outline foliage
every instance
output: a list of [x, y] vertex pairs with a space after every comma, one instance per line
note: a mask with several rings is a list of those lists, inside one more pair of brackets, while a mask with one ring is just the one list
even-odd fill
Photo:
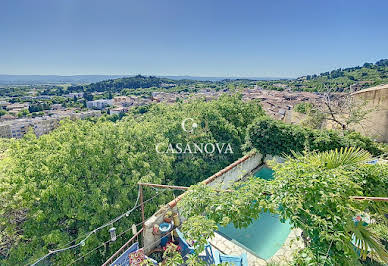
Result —
[[30, 113], [37, 112], [41, 112], [41, 111], [50, 109], [50, 106], [46, 103], [37, 103], [39, 104], [34, 104], [29, 106], [28, 110]]
[[[137, 196], [137, 185], [138, 181], [166, 184], [190, 185], [202, 180], [222, 168], [228, 165], [242, 155], [241, 145], [245, 137], [245, 125], [251, 123], [257, 115], [264, 115], [257, 102], [244, 103], [238, 96], [228, 96], [212, 102], [197, 101], [172, 105], [157, 104], [141, 115], [135, 113], [115, 122], [104, 116], [95, 120], [64, 121], [61, 126], [50, 133], [37, 138], [31, 133], [20, 140], [12, 140], [5, 150], [4, 157], [0, 163], [0, 229], [5, 234], [0, 241], [6, 244], [1, 264], [16, 265], [31, 263], [51, 250], [63, 247], [70, 241], [82, 239], [86, 233], [98, 227], [132, 207], [135, 203]], [[212, 142], [232, 143], [234, 154], [194, 154], [156, 153], [156, 144], [183, 143], [189, 142]], [[82, 247], [51, 256], [50, 263], [59, 264], [67, 264], [79, 256], [85, 255], [110, 237], [105, 229], [90, 237]], [[99, 264], [121, 246], [130, 233], [126, 233], [105, 249], [101, 249], [85, 257], [82, 264]], [[141, 222], [138, 208], [134, 214], [114, 224], [119, 234], [135, 223]], [[163, 194], [146, 205], [146, 216], [151, 215], [160, 204], [171, 198], [172, 194]], [[194, 119], [200, 126], [192, 133], [184, 132], [181, 127], [182, 120], [189, 117]], [[156, 194], [152, 189], [145, 189], [145, 200]]]
[[348, 92], [352, 90], [358, 90], [377, 85], [388, 83], [388, 67], [386, 63], [388, 59], [381, 59], [374, 64], [370, 63], [367, 63], [362, 66], [351, 67], [342, 69], [342, 68], [337, 69], [318, 74], [304, 76], [296, 79], [274, 80], [254, 81], [257, 85], [265, 89], [278, 90], [284, 90], [285, 88], [297, 91], [322, 92], [326, 92], [328, 87], [337, 92]]
[[318, 111], [314, 104], [307, 102], [303, 102], [295, 105], [294, 108], [295, 111], [303, 115], [301, 119], [299, 124], [303, 126], [304, 127], [306, 127], [314, 129], [321, 129], [324, 121], [325, 121], [325, 116], [322, 112], [318, 112]]
[[70, 86], [68, 89], [70, 91], [75, 91], [96, 92], [102, 92], [109, 91], [110, 95], [114, 92], [120, 92], [124, 89], [137, 89], [142, 88], [161, 87], [165, 82], [166, 84], [170, 83], [175, 85], [174, 81], [164, 78], [160, 78], [152, 76], [148, 76], [136, 75], [138, 76], [120, 78], [116, 79], [112, 79], [101, 81], [87, 85]]
[[[211, 239], [214, 235], [214, 232], [217, 228], [217, 226], [213, 220], [210, 220], [205, 217], [201, 215], [193, 216], [188, 217], [185, 223], [183, 224], [182, 229], [185, 233], [185, 236], [188, 241], [194, 243], [193, 246], [197, 251], [198, 255], [204, 250], [207, 243], [207, 239]], [[207, 225], [204, 231], [203, 224]]]
[[20, 111], [17, 115], [19, 118], [27, 116], [29, 113], [28, 109], [24, 109]]
[[[258, 116], [263, 116], [264, 114], [259, 104], [253, 101], [245, 103], [242, 102], [239, 96], [223, 96], [217, 101], [205, 102], [198, 100], [188, 104], [163, 105], [159, 104], [150, 106], [147, 112], [138, 118], [144, 123], [158, 124], [159, 130], [161, 130], [168, 142], [161, 143], [164, 151], [168, 144], [175, 144], [180, 143], [184, 146], [188, 143], [230, 143], [234, 153], [205, 153], [207, 152], [193, 154], [187, 153], [176, 153], [173, 165], [173, 172], [171, 181], [175, 184], [180, 185], [191, 185], [200, 181], [225, 167], [243, 155], [241, 148], [246, 135], [245, 126], [249, 124]], [[181, 122], [187, 118], [191, 118], [199, 125], [193, 133], [183, 132]]]
[[[192, 187], [178, 205], [182, 208], [182, 213], [187, 217], [203, 215], [207, 218], [197, 229], [198, 233], [213, 224], [227, 224], [231, 222], [238, 227], [244, 227], [250, 224], [252, 220], [260, 217], [260, 213], [267, 210], [280, 215], [282, 221], [289, 220], [293, 227], [302, 229], [307, 241], [308, 247], [296, 257], [297, 265], [354, 265], [359, 257], [355, 251], [352, 241], [352, 234], [364, 244], [362, 248], [373, 247], [375, 251], [372, 255], [379, 260], [388, 262], [388, 255], [382, 244], [378, 234], [368, 227], [357, 226], [351, 218], [366, 211], [374, 219], [385, 219], [382, 214], [386, 213], [386, 207], [370, 202], [351, 200], [351, 196], [361, 195], [374, 196], [387, 196], [387, 187], [388, 165], [381, 164], [373, 165], [366, 164], [364, 160], [370, 160], [370, 155], [358, 149], [348, 148], [342, 150], [323, 153], [317, 153], [295, 154], [287, 159], [285, 163], [272, 165], [275, 172], [275, 179], [270, 181], [259, 179], [250, 179], [246, 181], [234, 184], [230, 191], [222, 191], [201, 184]], [[191, 224], [189, 220], [185, 222]]]
[[[380, 242], [375, 240], [376, 236], [366, 227], [355, 225], [352, 218], [368, 209], [371, 216], [381, 217], [385, 209], [373, 208], [374, 203], [360, 202], [352, 200], [349, 196], [364, 195], [364, 192], [372, 192], [369, 188], [375, 185], [382, 187], [386, 186], [378, 174], [388, 175], [388, 165], [367, 165], [363, 162], [371, 159], [366, 153], [357, 149], [350, 148], [344, 150], [321, 153], [312, 153], [304, 155], [298, 155], [293, 159], [289, 158], [284, 164], [278, 164], [273, 167], [277, 176], [273, 182], [271, 199], [283, 207], [278, 211], [284, 219], [289, 219], [295, 227], [301, 228], [310, 240], [309, 246], [314, 252], [314, 256], [318, 258], [323, 255], [330, 256], [339, 264], [347, 264], [357, 258], [350, 240], [353, 232], [358, 239], [370, 247], [374, 247], [382, 260], [388, 260], [388, 254], [384, 250]], [[365, 194], [371, 196], [379, 196], [379, 193]], [[383, 173], [375, 170], [380, 167]], [[369, 183], [372, 175], [374, 182]], [[388, 190], [384, 191], [386, 197]]]
[[369, 153], [365, 151], [360, 149], [356, 149], [352, 148], [346, 149], [341, 148], [340, 150], [328, 151], [319, 153], [313, 152], [310, 156], [314, 157], [314, 156], [318, 159], [324, 164], [327, 169], [333, 169], [341, 166], [342, 165], [350, 166], [354, 166], [360, 163], [368, 161], [371, 158]]
[[343, 130], [348, 130], [357, 126], [362, 128], [367, 120], [367, 115], [379, 109], [379, 107], [372, 107], [369, 105], [367, 100], [354, 97], [351, 93], [332, 93], [330, 90], [324, 93], [323, 101], [312, 104], [304, 110], [308, 120], [311, 124], [316, 125], [315, 119], [319, 121], [318, 125], [320, 129], [323, 120], [331, 123], [330, 124], [333, 128]]
[[308, 247], [304, 248], [305, 249], [295, 251], [292, 256], [293, 256], [293, 261], [292, 259], [291, 265], [296, 266], [307, 266], [326, 265], [335, 265], [335, 261], [333, 261], [331, 257], [323, 255], [317, 256], [314, 255], [314, 251]]
[[297, 79], [289, 85], [296, 90], [319, 91], [326, 91], [326, 87], [334, 88], [336, 91], [341, 92], [349, 89], [351, 85], [358, 84], [358, 89], [380, 84], [384, 84], [388, 82], [388, 78], [387, 74], [388, 70], [388, 66], [386, 65], [387, 59], [381, 59], [374, 64], [370, 63], [367, 63], [362, 66], [359, 66], [342, 69], [338, 69], [316, 75], [309, 75], [304, 78]]
[[[286, 89], [299, 91], [320, 92], [326, 92], [328, 87], [337, 92], [343, 92], [353, 90], [358, 90], [372, 86], [388, 83], [388, 68], [387, 63], [388, 59], [382, 59], [374, 63], [366, 63], [361, 66], [346, 68], [341, 68], [318, 74], [313, 74], [293, 79], [266, 79], [262, 80], [244, 79], [234, 79], [192, 80], [183, 78], [179, 80], [149, 76], [136, 75], [136, 76], [105, 80], [88, 84], [80, 85], [71, 85], [67, 83], [52, 85], [8, 86], [4, 88], [0, 88], [0, 96], [13, 97], [12, 101], [17, 102], [22, 101], [22, 98], [28, 97], [29, 93], [32, 89], [37, 90], [40, 95], [62, 96], [62, 95], [74, 92], [84, 92], [90, 101], [93, 97], [92, 93], [99, 93], [103, 92], [105, 96], [109, 98], [113, 93], [119, 93], [122, 95], [150, 95], [150, 93], [155, 91], [178, 92], [196, 92], [200, 89], [206, 88], [210, 88], [216, 91], [233, 91], [237, 89], [251, 88], [256, 85], [262, 88], [267, 89], [281, 91]], [[96, 78], [90, 77], [86, 80], [76, 80], [76, 84], [83, 84]], [[77, 102], [71, 100], [74, 104]]]
[[313, 104], [308, 102], [301, 102], [303, 103], [299, 103], [294, 106], [294, 110], [297, 112], [301, 113], [306, 114], [313, 108]]
[[12, 87], [8, 87], [9, 86], [2, 88], [1, 86], [0, 89], [0, 96], [5, 97], [16, 97], [23, 96], [27, 95], [30, 88], [28, 86]]
[[[28, 210], [21, 224], [14, 228], [12, 222], [5, 225], [9, 235], [16, 235], [20, 237], [15, 241], [7, 262], [11, 264], [16, 264], [32, 262], [29, 257], [37, 258], [52, 249], [81, 236], [133, 206], [137, 195], [137, 182], [141, 179], [145, 181], [165, 182], [166, 176], [171, 173], [170, 156], [162, 154], [158, 156], [143, 151], [154, 149], [154, 140], [163, 140], [162, 136], [150, 130], [143, 132], [144, 128], [138, 125], [130, 127], [101, 121], [95, 124], [85, 121], [71, 122], [67, 121], [59, 129], [37, 139], [30, 133], [23, 139], [12, 143], [7, 157], [2, 162], [4, 176], [1, 180], [1, 198], [7, 200], [1, 209], [3, 221], [19, 219], [11, 214], [17, 209]], [[77, 253], [84, 254], [109, 237], [106, 229], [86, 240], [86, 245], [79, 250], [59, 254], [52, 259], [58, 263], [68, 263]], [[125, 230], [133, 223], [139, 223], [139, 216], [135, 215], [115, 225], [118, 232]], [[104, 254], [98, 254], [86, 261], [91, 264], [102, 259]], [[149, 205], [146, 210], [149, 215], [156, 210], [157, 205]], [[116, 250], [124, 242], [119, 240], [109, 246]], [[160, 196], [155, 203], [166, 201], [166, 196]], [[150, 190], [144, 196], [150, 197]], [[16, 231], [21, 230], [22, 236]]]
[[297, 152], [301, 152], [305, 150], [318, 151], [325, 151], [334, 149], [338, 149], [342, 147], [360, 147], [368, 151], [374, 155], [378, 155], [383, 153], [377, 144], [367, 137], [365, 137], [355, 132], [345, 132], [344, 136], [340, 133], [332, 130], [318, 130], [306, 128], [298, 125], [287, 124], [282, 122], [265, 117], [260, 117], [248, 126], [245, 148], [248, 150], [254, 148], [265, 154], [279, 155], [286, 154], [291, 154], [292, 151]]

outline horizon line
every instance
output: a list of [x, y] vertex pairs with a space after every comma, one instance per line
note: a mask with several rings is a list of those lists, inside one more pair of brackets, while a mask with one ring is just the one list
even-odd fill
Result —
[[234, 76], [212, 75], [194, 75], [184, 74], [180, 75], [176, 74], [146, 74], [142, 73], [134, 74], [10, 74], [0, 73], [0, 76], [56, 76], [61, 77], [84, 76], [126, 76], [131, 77], [139, 75], [143, 76], [166, 77], [187, 77], [210, 78], [221, 78], [230, 79], [228, 78], [235, 79], [253, 79], [258, 78], [263, 79], [261, 78], [282, 79], [294, 79], [298, 77], [305, 76], [307, 75], [295, 76], [296, 77], [285, 76]]

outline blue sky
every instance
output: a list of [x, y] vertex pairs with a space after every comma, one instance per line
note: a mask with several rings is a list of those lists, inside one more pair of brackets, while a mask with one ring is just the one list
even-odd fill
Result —
[[340, 67], [354, 66], [388, 57], [388, 21], [386, 17], [388, 1], [332, 0], [321, 1], [303, 0], [268, 0], [264, 1], [226, 0], [65, 0], [0, 0], [0, 74], [138, 74], [249, 77], [291, 77], [322, 72]]

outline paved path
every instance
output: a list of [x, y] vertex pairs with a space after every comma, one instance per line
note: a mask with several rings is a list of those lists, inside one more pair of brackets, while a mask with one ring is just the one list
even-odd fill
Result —
[[265, 266], [269, 262], [273, 262], [277, 263], [281, 265], [287, 265], [292, 259], [292, 253], [296, 250], [303, 248], [303, 242], [301, 239], [297, 241], [297, 237], [301, 235], [301, 229], [295, 229], [290, 232], [288, 237], [282, 247], [267, 261], [258, 257], [236, 244], [217, 233], [215, 235], [209, 242], [216, 248], [225, 254], [232, 255], [240, 255], [243, 253], [247, 253], [248, 261], [249, 266]]

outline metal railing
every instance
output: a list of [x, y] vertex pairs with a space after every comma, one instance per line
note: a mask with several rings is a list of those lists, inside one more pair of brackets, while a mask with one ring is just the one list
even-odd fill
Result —
[[118, 250], [103, 264], [101, 265], [103, 266], [107, 266], [109, 265], [125, 251], [131, 245], [136, 241], [134, 240], [138, 241], [138, 239], [139, 235], [143, 232], [143, 228], [142, 228], [133, 236]]

